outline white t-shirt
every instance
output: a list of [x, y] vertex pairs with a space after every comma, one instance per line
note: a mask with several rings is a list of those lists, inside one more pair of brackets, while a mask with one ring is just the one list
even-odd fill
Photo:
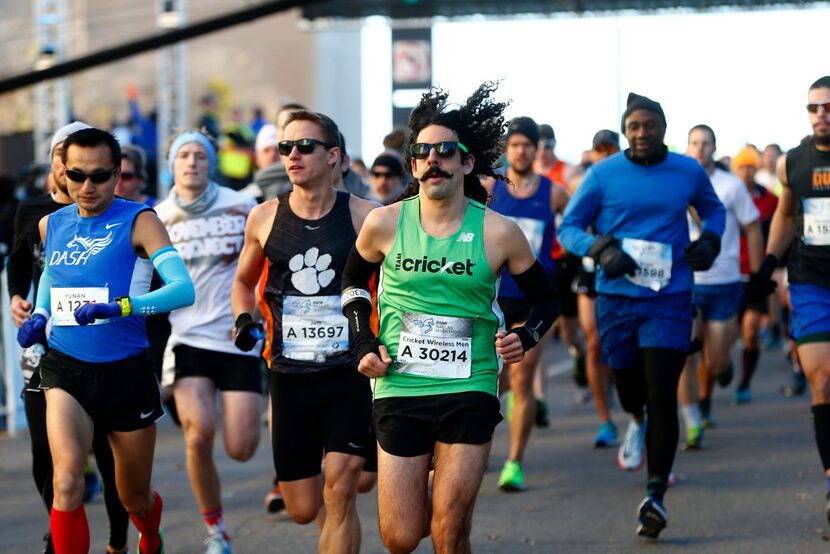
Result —
[[[739, 254], [740, 254], [740, 226], [746, 225], [760, 218], [760, 214], [743, 182], [733, 174], [717, 168], [710, 177], [714, 190], [726, 209], [726, 220], [725, 229], [721, 239], [721, 250], [712, 267], [708, 271], [694, 273], [694, 281], [696, 285], [713, 285], [734, 283], [741, 281]], [[689, 231], [691, 240], [696, 240], [700, 235], [700, 229], [689, 217]]]
[[218, 195], [213, 205], [200, 214], [189, 214], [177, 206], [168, 198], [153, 207], [166, 227], [172, 242], [184, 260], [195, 287], [196, 299], [194, 305], [169, 312], [169, 318], [172, 329], [168, 344], [168, 349], [178, 344], [215, 351], [242, 355], [259, 356], [259, 351], [243, 352], [236, 348], [231, 339], [231, 333], [234, 323], [230, 302], [230, 293], [244, 239], [244, 232], [248, 214], [256, 204], [255, 200], [231, 189], [220, 186]]

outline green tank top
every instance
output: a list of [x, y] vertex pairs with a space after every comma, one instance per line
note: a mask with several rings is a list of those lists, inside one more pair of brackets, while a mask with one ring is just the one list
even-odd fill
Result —
[[495, 350], [495, 333], [505, 324], [497, 302], [499, 278], [493, 274], [485, 255], [483, 237], [484, 205], [469, 199], [463, 221], [457, 233], [444, 238], [431, 237], [420, 225], [420, 200], [417, 196], [402, 201], [394, 244], [382, 263], [378, 291], [380, 342], [386, 346], [393, 360], [386, 375], [375, 380], [374, 398], [430, 395], [477, 391], [496, 395], [501, 361]]

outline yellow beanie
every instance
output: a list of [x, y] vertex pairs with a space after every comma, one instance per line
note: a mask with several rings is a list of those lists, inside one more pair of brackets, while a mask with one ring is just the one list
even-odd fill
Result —
[[761, 166], [761, 162], [759, 154], [753, 148], [745, 147], [736, 154], [732, 159], [732, 168], [735, 172], [740, 166], [752, 166], [759, 170]]

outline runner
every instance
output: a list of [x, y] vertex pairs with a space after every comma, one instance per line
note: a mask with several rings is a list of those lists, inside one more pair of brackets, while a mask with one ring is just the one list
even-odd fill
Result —
[[772, 292], [775, 287], [772, 275], [777, 263], [788, 247], [792, 245], [788, 266], [789, 289], [792, 308], [791, 333], [797, 344], [797, 354], [812, 389], [812, 413], [816, 442], [827, 479], [827, 493], [826, 515], [830, 521], [830, 319], [826, 316], [830, 308], [830, 218], [830, 136], [830, 76], [824, 76], [813, 83], [808, 92], [807, 112], [814, 133], [778, 161], [778, 178], [783, 187], [772, 222], [767, 253], [760, 268], [750, 279], [748, 297], [750, 301], [759, 299]]
[[[760, 215], [743, 183], [729, 171], [716, 167], [714, 156], [716, 149], [716, 133], [707, 125], [700, 124], [691, 128], [688, 134], [687, 154], [696, 160], [707, 173], [715, 191], [726, 210], [726, 222], [721, 244], [721, 251], [710, 269], [694, 273], [693, 304], [699, 316], [694, 329], [702, 342], [702, 356], [692, 355], [688, 356], [680, 384], [680, 400], [686, 428], [686, 449], [696, 449], [702, 447], [703, 429], [714, 426], [714, 419], [711, 414], [711, 397], [716, 378], [723, 386], [728, 385], [732, 377], [730, 351], [738, 332], [737, 317], [744, 294], [744, 284], [741, 278], [739, 232], [743, 232], [747, 237], [750, 268], [758, 268], [762, 253], [762, 237], [758, 220]], [[700, 234], [699, 224], [690, 217], [689, 237], [696, 240]]]
[[[317, 519], [321, 527], [320, 552], [358, 552], [360, 545], [360, 525], [355, 503], [360, 474], [371, 448], [371, 393], [368, 379], [356, 373], [357, 361], [349, 340], [347, 320], [340, 314], [338, 299], [340, 274], [365, 217], [376, 204], [333, 189], [332, 171], [340, 159], [338, 126], [326, 115], [300, 110], [289, 114], [279, 147], [282, 160], [294, 189], [255, 208], [249, 216], [242, 253], [232, 290], [232, 305], [236, 320], [236, 345], [245, 352], [251, 350], [262, 335], [262, 326], [251, 318], [256, 304], [255, 293], [262, 269], [267, 262], [264, 296], [268, 306], [263, 315], [270, 321], [270, 386], [274, 421], [272, 435], [274, 463], [286, 511], [296, 523], [305, 524]], [[321, 481], [321, 457], [324, 461], [324, 477]]]
[[[516, 224], [484, 207], [488, 195], [478, 179], [496, 176], [493, 169], [499, 158], [504, 105], [490, 98], [497, 85], [485, 82], [459, 109], [447, 106], [448, 93], [437, 89], [424, 94], [410, 117], [411, 136], [406, 160], [415, 178], [404, 191], [405, 200], [373, 211], [368, 217], [344, 270], [342, 303], [354, 335], [362, 374], [374, 378], [374, 426], [378, 441], [378, 506], [381, 536], [386, 548], [393, 552], [411, 552], [431, 530], [435, 552], [469, 552], [473, 508], [487, 460], [494, 428], [500, 420], [497, 381], [502, 362], [515, 363], [542, 338], [559, 313], [558, 295]], [[532, 305], [525, 324], [506, 333], [497, 301], [499, 274], [505, 265]], [[380, 265], [379, 295], [380, 335], [377, 339], [369, 327], [372, 302], [367, 283]], [[435, 466], [430, 499], [428, 482], [432, 460]]]
[[[750, 304], [744, 296], [741, 308], [741, 334], [743, 342], [741, 379], [735, 392], [735, 402], [740, 405], [751, 401], [751, 381], [759, 360], [761, 352], [760, 330], [763, 316], [769, 312], [767, 298]], [[756, 172], [760, 167], [760, 158], [754, 150], [745, 147], [732, 160], [733, 171], [743, 182], [760, 214], [760, 221], [763, 246], [767, 242], [771, 220], [778, 203], [777, 197], [754, 179]], [[740, 263], [742, 279], [747, 282], [751, 274], [747, 239], [746, 235], [742, 234], [740, 240]]]
[[[596, 295], [594, 263], [593, 257], [582, 257], [582, 264], [576, 284], [579, 323], [585, 337], [586, 352], [585, 361], [587, 377], [600, 421], [600, 425], [593, 442], [594, 448], [615, 447], [619, 443], [617, 429], [610, 415], [610, 406], [609, 389], [613, 379], [611, 369], [605, 361], [603, 361], [596, 318]], [[604, 129], [597, 132], [593, 137], [592, 148], [589, 152], [591, 165], [596, 164], [619, 151], [619, 134], [610, 130]], [[583, 176], [580, 176], [573, 181], [573, 191], [577, 190]]]
[[[38, 226], [45, 249], [46, 265], [40, 279], [34, 315], [19, 328], [18, 341], [25, 348], [43, 339], [50, 318], [52, 326], [47, 338], [50, 350], [42, 359], [39, 371], [47, 405], [47, 428], [54, 468], [54, 498], [50, 519], [51, 534], [57, 554], [88, 553], [90, 540], [86, 516], [81, 500], [83, 467], [96, 430], [107, 433], [114, 454], [117, 489], [121, 500], [139, 531], [139, 554], [165, 552], [160, 525], [162, 498], [151, 489], [150, 481], [155, 440], [155, 423], [163, 414], [159, 386], [146, 357], [147, 342], [143, 316], [189, 305], [194, 299], [193, 287], [184, 265], [155, 214], [145, 205], [114, 198], [114, 189], [120, 173], [120, 148], [113, 135], [97, 129], [85, 129], [72, 134], [64, 141], [62, 153], [68, 193], [77, 204], [65, 207], [43, 218]], [[153, 266], [167, 285], [148, 293]]]
[[194, 305], [170, 313], [171, 332], [165, 356], [164, 385], [173, 384], [174, 396], [186, 443], [186, 465], [191, 487], [208, 532], [206, 554], [230, 554], [230, 539], [224, 520], [219, 476], [213, 457], [213, 446], [217, 428], [216, 399], [218, 390], [221, 403], [223, 442], [229, 458], [244, 462], [252, 457], [259, 443], [262, 385], [258, 350], [242, 354], [235, 348], [229, 333], [234, 321], [229, 301], [223, 302], [232, 284], [244, 238], [245, 220], [256, 202], [246, 195], [218, 185], [210, 179], [215, 168], [216, 150], [212, 140], [198, 131], [190, 130], [173, 135], [169, 141], [167, 166], [174, 179], [169, 197], [156, 206], [156, 211], [166, 227], [174, 246], [182, 255], [197, 293]]
[[[37, 223], [45, 216], [74, 202], [67, 192], [65, 170], [61, 157], [63, 142], [72, 132], [91, 127], [85, 123], [77, 121], [64, 126], [55, 133], [51, 141], [51, 177], [56, 186], [53, 193], [24, 200], [20, 205], [15, 220], [15, 238], [7, 264], [8, 282], [11, 299], [11, 311], [15, 326], [19, 327], [31, 317], [32, 304], [27, 299], [31, 284], [35, 284], [34, 297], [44, 266], [44, 251]], [[40, 377], [37, 370], [41, 357], [47, 352], [45, 339], [24, 350], [21, 358], [24, 381], [23, 399], [31, 442], [32, 460], [32, 471], [37, 489], [49, 514], [53, 501], [53, 468], [46, 427], [46, 406], [43, 391], [39, 389]], [[127, 547], [129, 517], [119, 499], [115, 483], [115, 472], [112, 452], [105, 432], [96, 432], [93, 441], [93, 449], [104, 486], [89, 468], [84, 471], [84, 502], [89, 501], [96, 491], [103, 490], [110, 526], [107, 553], [126, 553]], [[54, 552], [50, 537], [47, 533], [45, 554]]]
[[[549, 179], [533, 172], [532, 166], [539, 140], [537, 123], [528, 117], [518, 117], [508, 123], [505, 150], [506, 159], [509, 165], [506, 175], [511, 184], [496, 179], [490, 192], [493, 198], [489, 207], [517, 224], [526, 238], [535, 257], [539, 260], [548, 276], [553, 278], [554, 262], [550, 255], [554, 233], [554, 213], [563, 211], [569, 197], [562, 187], [555, 187]], [[537, 414], [537, 404], [533, 388], [535, 372], [541, 372], [540, 361], [543, 348], [536, 348], [527, 353], [519, 363], [507, 365], [506, 370], [509, 381], [509, 453], [499, 478], [498, 487], [505, 492], [520, 492], [526, 489], [521, 464]], [[508, 271], [503, 269], [498, 300], [508, 328], [525, 324], [531, 305]]]
[[[623, 466], [636, 470], [642, 463], [642, 444], [645, 437], [648, 466], [647, 495], [640, 505], [638, 534], [656, 539], [669, 520], [663, 501], [678, 441], [677, 386], [690, 341], [692, 317], [691, 295], [693, 270], [709, 269], [717, 255], [726, 215], [705, 172], [692, 159], [669, 152], [664, 143], [666, 119], [659, 103], [631, 92], [622, 120], [622, 129], [631, 147], [590, 168], [569, 205], [558, 233], [564, 247], [579, 256], [591, 256], [598, 263], [596, 312], [602, 350], [614, 373], [621, 405], [633, 418], [618, 456]], [[704, 222], [704, 231], [699, 239], [690, 243], [685, 217], [687, 206], [693, 205]], [[597, 236], [585, 232], [590, 224]], [[645, 407], [649, 418], [646, 432]]]

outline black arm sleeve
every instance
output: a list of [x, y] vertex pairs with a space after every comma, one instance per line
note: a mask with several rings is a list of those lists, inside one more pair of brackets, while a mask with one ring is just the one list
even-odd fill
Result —
[[368, 353], [373, 352], [379, 356], [379, 343], [370, 326], [370, 322], [372, 310], [371, 295], [369, 291], [369, 281], [376, 272], [380, 264], [367, 261], [359, 254], [356, 247], [352, 247], [343, 270], [341, 285], [342, 285], [341, 304], [343, 312], [349, 323], [358, 360], [362, 359]]
[[541, 265], [537, 260], [529, 269], [519, 275], [512, 275], [515, 281], [527, 298], [531, 305], [527, 321], [524, 325], [510, 331], [519, 335], [524, 350], [528, 351], [538, 343], [534, 336], [542, 337], [553, 324], [561, 312], [561, 302], [557, 290]]

